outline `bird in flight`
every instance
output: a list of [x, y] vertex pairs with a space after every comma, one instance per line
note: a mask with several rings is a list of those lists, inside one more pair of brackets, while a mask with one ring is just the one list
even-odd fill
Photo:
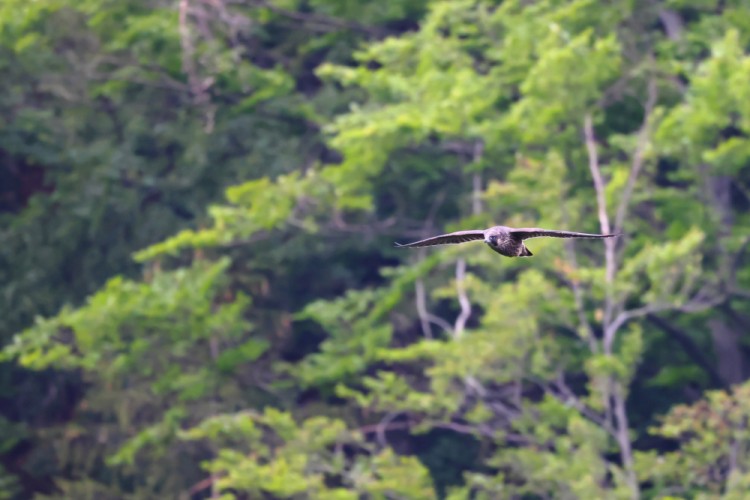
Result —
[[524, 244], [524, 240], [539, 237], [568, 238], [580, 238], [595, 239], [616, 237], [621, 234], [596, 234], [535, 228], [514, 228], [503, 226], [496, 226], [483, 230], [477, 230], [459, 231], [441, 235], [414, 242], [401, 245], [396, 242], [396, 247], [422, 247], [449, 244], [458, 244], [482, 239], [492, 250], [506, 257], [529, 257], [533, 255]]

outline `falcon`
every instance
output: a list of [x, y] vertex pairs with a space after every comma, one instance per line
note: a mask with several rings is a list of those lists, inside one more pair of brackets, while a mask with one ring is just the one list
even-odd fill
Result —
[[450, 244], [458, 244], [473, 241], [483, 240], [492, 250], [506, 257], [529, 257], [533, 255], [524, 244], [524, 240], [539, 237], [596, 239], [617, 237], [621, 234], [596, 234], [535, 228], [514, 228], [503, 226], [496, 226], [483, 230], [475, 230], [459, 231], [440, 235], [403, 245], [396, 243], [395, 247], [421, 247]]

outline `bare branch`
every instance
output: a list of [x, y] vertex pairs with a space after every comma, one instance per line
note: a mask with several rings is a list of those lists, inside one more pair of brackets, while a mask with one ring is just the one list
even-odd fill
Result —
[[669, 39], [675, 41], [679, 41], [682, 35], [684, 28], [684, 23], [679, 13], [669, 9], [660, 9], [658, 14], [659, 18], [663, 25]]
[[[423, 333], [426, 338], [431, 339], [433, 338], [431, 326], [433, 324], [443, 329], [446, 333], [452, 337], [454, 336], [453, 327], [445, 320], [429, 312], [426, 305], [426, 292], [425, 292], [423, 280], [420, 278], [415, 281], [416, 305]], [[423, 257], [423, 252], [420, 252], [420, 257]]]
[[614, 320], [605, 326], [604, 339], [604, 351], [608, 353], [612, 353], [612, 344], [618, 330], [627, 322], [632, 319], [638, 318], [675, 308], [674, 305], [662, 303], [650, 303], [638, 308], [633, 309], [621, 312], [614, 318]]
[[592, 422], [596, 424], [615, 437], [614, 429], [606, 418], [584, 404], [580, 399], [568, 386], [564, 379], [564, 374], [560, 372], [553, 384], [545, 382], [538, 382], [543, 389], [560, 401], [575, 408], [580, 414]]
[[613, 393], [615, 418], [617, 423], [616, 436], [618, 443], [622, 462], [626, 480], [631, 491], [631, 499], [638, 500], [640, 496], [638, 481], [635, 473], [632, 449], [629, 433], [629, 427], [625, 405], [626, 396], [622, 387], [618, 387]]
[[391, 421], [397, 417], [401, 412], [390, 412], [377, 424], [376, 429], [376, 434], [379, 444], [383, 447], [387, 447], [388, 445], [385, 435], [387, 428]]
[[598, 215], [602, 233], [610, 233], [610, 224], [606, 206], [605, 191], [605, 184], [600, 171], [598, 155], [591, 114], [587, 113], [584, 119], [584, 127], [585, 141], [589, 159], [589, 168], [592, 175], [597, 201]]
[[461, 311], [455, 322], [454, 329], [454, 338], [458, 339], [462, 336], [466, 323], [470, 317], [472, 312], [471, 304], [466, 293], [464, 285], [466, 266], [465, 258], [459, 258], [456, 264], [456, 286], [459, 303], [461, 307]]
[[[598, 214], [601, 230], [605, 234], [610, 234], [610, 223], [607, 211], [605, 192], [605, 184], [601, 174], [591, 114], [587, 113], [584, 119], [584, 135], [589, 158], [589, 168], [591, 172], [596, 194]], [[604, 309], [604, 325], [609, 324], [613, 314], [612, 285], [616, 273], [615, 242], [614, 238], [604, 239], [606, 266], [606, 293]], [[613, 338], [607, 343], [611, 345]]]
[[[205, 124], [204, 128], [207, 133], [211, 132], [214, 126], [215, 110], [211, 104], [209, 95], [207, 91], [213, 85], [214, 81], [213, 77], [201, 77], [194, 60], [195, 54], [195, 46], [188, 19], [188, 16], [192, 9], [189, 0], [180, 0], [179, 5], [179, 29], [182, 52], [182, 70], [187, 75], [189, 87], [196, 105], [201, 106], [205, 108]], [[205, 25], [202, 29], [208, 29]]]
[[[672, 303], [658, 302], [647, 304], [641, 307], [624, 311], [618, 314], [616, 318], [605, 328], [605, 344], [609, 339], [613, 339], [616, 332], [620, 327], [630, 320], [647, 316], [657, 313], [669, 310], [673, 310], [690, 313], [693, 312], [700, 312], [718, 305], [726, 301], [727, 295], [706, 288], [699, 291], [687, 302], [681, 305]], [[605, 352], [609, 347], [611, 353], [611, 345], [605, 345]]]
[[428, 318], [428, 314], [426, 304], [425, 292], [423, 280], [420, 278], [415, 281], [416, 303], [417, 311], [419, 316], [423, 334], [427, 338], [432, 340], [433, 336], [430, 322]]

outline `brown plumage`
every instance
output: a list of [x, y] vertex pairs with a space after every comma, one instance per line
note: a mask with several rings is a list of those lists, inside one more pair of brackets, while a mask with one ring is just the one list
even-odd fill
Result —
[[478, 230], [460, 231], [441, 235], [402, 245], [397, 243], [396, 247], [422, 247], [449, 244], [458, 244], [478, 240], [484, 240], [492, 250], [504, 256], [511, 257], [525, 257], [533, 255], [522, 242], [527, 239], [539, 237], [568, 238], [585, 238], [594, 239], [616, 237], [620, 234], [596, 234], [533, 228], [514, 228], [503, 226], [495, 226], [484, 230]]

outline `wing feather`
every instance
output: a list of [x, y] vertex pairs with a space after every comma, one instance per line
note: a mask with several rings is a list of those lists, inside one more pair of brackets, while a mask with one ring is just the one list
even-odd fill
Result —
[[510, 230], [510, 233], [523, 240], [533, 238], [542, 237], [565, 238], [609, 238], [619, 236], [621, 234], [598, 234], [575, 232], [570, 231], [550, 230], [539, 228], [519, 228]]
[[394, 244], [398, 247], [422, 247], [438, 245], [453, 244], [458, 244], [478, 240], [484, 240], [484, 230], [469, 230], [467, 231], [461, 231], [440, 235], [414, 242], [405, 244]]

